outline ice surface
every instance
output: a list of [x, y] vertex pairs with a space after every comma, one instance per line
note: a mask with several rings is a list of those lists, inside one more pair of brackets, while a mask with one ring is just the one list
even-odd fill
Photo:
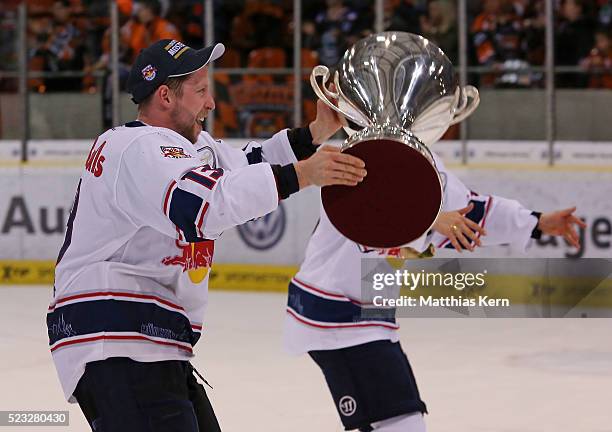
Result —
[[[452, 432], [597, 432], [612, 431], [612, 319], [401, 319], [401, 341], [414, 369], [422, 395], [431, 412], [426, 418], [429, 431]], [[290, 357], [283, 352], [281, 343], [285, 296], [280, 294], [221, 292], [211, 292], [209, 311], [202, 340], [198, 344], [194, 364], [214, 387], [209, 393], [224, 431], [311, 432], [342, 431], [339, 421], [321, 373], [308, 357]], [[67, 428], [35, 428], [36, 431], [87, 431], [88, 427], [77, 405], [69, 404], [64, 400], [47, 345], [45, 314], [51, 295], [50, 287], [0, 287], [0, 410], [71, 410], [71, 425]]]

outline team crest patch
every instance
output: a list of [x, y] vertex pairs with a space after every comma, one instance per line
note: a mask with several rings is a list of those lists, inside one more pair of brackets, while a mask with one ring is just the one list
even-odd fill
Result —
[[216, 161], [216, 156], [212, 148], [208, 146], [204, 146], [204, 147], [197, 150], [198, 154], [200, 157], [201, 161], [205, 164], [210, 166], [211, 168], [215, 169], [217, 168]]
[[179, 159], [180, 158], [192, 158], [192, 156], [185, 154], [184, 149], [180, 147], [164, 146], [160, 146], [160, 148], [164, 157], [171, 158]]
[[147, 81], [151, 81], [155, 78], [157, 70], [153, 65], [150, 64], [141, 70], [144, 79]]

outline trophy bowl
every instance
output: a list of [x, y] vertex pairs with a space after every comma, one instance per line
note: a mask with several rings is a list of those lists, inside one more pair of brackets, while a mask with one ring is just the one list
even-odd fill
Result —
[[452, 64], [440, 48], [421, 36], [400, 32], [383, 32], [364, 38], [348, 49], [332, 74], [326, 66], [316, 66], [311, 73], [311, 84], [317, 96], [338, 114], [348, 136], [341, 149], [364, 160], [368, 174], [358, 186], [328, 186], [321, 189], [323, 206], [333, 225], [346, 237], [362, 245], [375, 248], [391, 248], [407, 245], [427, 233], [433, 225], [442, 208], [443, 194], [442, 182], [433, 157], [426, 145], [437, 141], [450, 126], [470, 115], [479, 104], [478, 91], [470, 86], [460, 87]]

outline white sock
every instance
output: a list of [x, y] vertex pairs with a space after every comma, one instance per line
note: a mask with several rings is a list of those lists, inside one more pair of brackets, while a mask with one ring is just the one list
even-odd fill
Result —
[[373, 423], [372, 426], [375, 432], [426, 432], [426, 427], [422, 413], [418, 412], [399, 416]]

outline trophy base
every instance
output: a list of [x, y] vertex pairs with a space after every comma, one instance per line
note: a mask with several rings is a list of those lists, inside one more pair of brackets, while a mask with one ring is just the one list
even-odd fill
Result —
[[338, 185], [323, 187], [321, 191], [323, 206], [332, 224], [346, 237], [362, 245], [374, 248], [390, 248], [403, 246], [419, 238], [429, 230], [435, 221], [442, 207], [443, 192], [440, 177], [429, 152], [419, 147], [423, 145], [414, 140], [409, 146], [405, 139], [387, 138], [374, 138], [352, 143], [342, 151], [364, 160], [368, 174], [358, 186], [342, 186]]

